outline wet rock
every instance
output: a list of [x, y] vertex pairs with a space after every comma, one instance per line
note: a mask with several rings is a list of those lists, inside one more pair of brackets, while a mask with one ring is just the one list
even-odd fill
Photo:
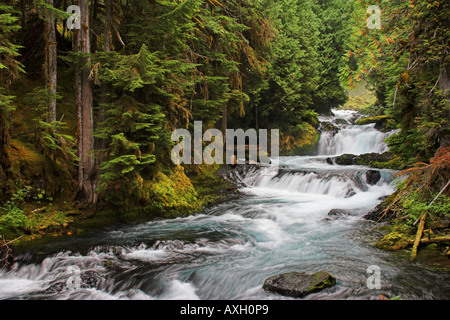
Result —
[[98, 275], [93, 271], [87, 271], [81, 274], [81, 280], [82, 284], [81, 287], [84, 288], [97, 288], [100, 282], [100, 279]]
[[370, 185], [375, 185], [380, 181], [381, 177], [381, 175], [379, 171], [374, 170], [371, 170], [367, 171], [365, 175], [366, 175], [366, 182]]
[[322, 220], [327, 221], [331, 221], [339, 219], [346, 217], [352, 216], [356, 216], [360, 214], [361, 214], [361, 212], [357, 210], [353, 210], [337, 209], [333, 209], [329, 211], [327, 217]]
[[321, 271], [313, 274], [308, 274], [300, 272], [286, 273], [273, 276], [269, 278], [264, 282], [263, 289], [272, 292], [287, 296], [299, 298], [335, 285], [337, 280], [327, 272]]
[[345, 196], [345, 198], [349, 198], [354, 196], [355, 194], [356, 196], [356, 193], [352, 188], [348, 190]]
[[45, 289], [44, 293], [47, 294], [56, 294], [62, 292], [66, 287], [66, 283], [64, 282], [58, 282]]
[[363, 218], [370, 221], [378, 222], [382, 222], [389, 221], [397, 217], [395, 213], [390, 210], [384, 213], [385, 210], [387, 206], [383, 202], [377, 206], [373, 210], [366, 214]]
[[322, 132], [330, 132], [334, 134], [336, 134], [339, 130], [339, 128], [333, 124], [329, 122], [321, 122], [319, 130]]
[[357, 120], [355, 124], [358, 125], [364, 125], [372, 123], [375, 123], [375, 129], [385, 132], [394, 129], [392, 128], [391, 128], [393, 124], [392, 119], [392, 117], [384, 115], [380, 115], [382, 116], [369, 117], [365, 117]]
[[335, 118], [335, 123], [339, 125], [348, 125], [352, 123], [350, 122], [345, 119], [343, 119], [337, 118], [336, 120]]
[[336, 157], [333, 159], [336, 164], [341, 165], [354, 165], [355, 163], [355, 157], [357, 157], [357, 156], [350, 154], [346, 154]]
[[386, 152], [381, 154], [377, 153], [372, 153], [357, 155], [350, 154], [346, 154], [332, 158], [331, 157], [332, 161], [339, 165], [360, 165], [372, 167], [379, 167], [393, 159], [393, 155], [388, 152]]
[[[85, 271], [79, 275], [80, 279], [79, 284], [79, 288], [86, 289], [93, 288], [97, 288], [100, 282], [100, 277], [96, 272], [92, 271]], [[66, 290], [70, 288], [68, 280], [63, 281], [58, 280], [53, 283], [47, 288], [43, 291], [47, 294], [56, 294]]]
[[353, 212], [349, 210], [339, 209], [333, 209], [329, 211], [328, 216], [333, 217], [335, 217], [350, 216], [355, 214]]

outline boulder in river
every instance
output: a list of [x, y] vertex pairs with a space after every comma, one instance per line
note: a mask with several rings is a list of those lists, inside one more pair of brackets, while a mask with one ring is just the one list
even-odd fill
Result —
[[366, 182], [370, 185], [376, 185], [381, 178], [381, 175], [379, 171], [375, 170], [370, 170], [368, 171], [367, 171], [365, 175], [366, 175]]
[[333, 209], [329, 211], [328, 216], [346, 216], [354, 214], [349, 210], [341, 209]]
[[339, 209], [333, 209], [328, 212], [328, 219], [333, 218], [335, 219], [348, 216], [353, 216], [357, 215], [357, 212], [351, 210]]
[[393, 160], [392, 154], [388, 152], [381, 153], [383, 154], [375, 153], [370, 153], [358, 155], [349, 154], [345, 154], [335, 157], [331, 158], [332, 162], [341, 165], [360, 165], [372, 167], [377, 168], [384, 168], [385, 164]]
[[303, 297], [309, 294], [320, 291], [326, 288], [334, 286], [336, 283], [336, 279], [327, 272], [323, 271], [312, 274], [308, 274], [300, 272], [286, 273], [273, 276], [265, 280], [263, 288], [265, 290], [287, 296], [298, 298]]

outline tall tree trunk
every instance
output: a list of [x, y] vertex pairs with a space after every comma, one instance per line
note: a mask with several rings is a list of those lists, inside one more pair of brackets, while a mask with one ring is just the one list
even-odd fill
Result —
[[224, 137], [226, 137], [226, 132], [227, 128], [228, 118], [227, 104], [224, 104], [222, 107], [222, 117], [221, 128], [223, 136]]
[[[57, 81], [57, 45], [55, 23], [55, 19], [51, 13], [46, 17], [45, 24], [45, 53], [46, 51], [45, 60], [45, 76], [46, 86], [49, 91], [47, 102], [48, 106], [47, 122], [49, 123], [56, 120], [56, 103]], [[54, 6], [54, 0], [46, 0], [49, 5]]]
[[[78, 175], [79, 188], [77, 196], [85, 205], [90, 205], [95, 204], [97, 200], [95, 180], [95, 165], [94, 142], [93, 129], [94, 131], [93, 106], [93, 97], [92, 84], [89, 78], [89, 70], [84, 65], [89, 62], [89, 57], [84, 57], [77, 63], [76, 78], [76, 87], [77, 107], [79, 138], [79, 170]], [[78, 0], [76, 4], [80, 7], [81, 23], [81, 29], [76, 32], [75, 47], [76, 52], [87, 54], [91, 53], [90, 41], [89, 18], [89, 9], [88, 0]]]

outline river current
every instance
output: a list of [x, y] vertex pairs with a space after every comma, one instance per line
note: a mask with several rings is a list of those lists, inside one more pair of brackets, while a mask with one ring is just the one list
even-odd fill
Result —
[[[277, 166], [263, 167], [250, 166], [232, 177], [240, 183], [241, 197], [226, 202], [204, 212], [189, 217], [114, 226], [74, 237], [57, 239], [38, 244], [18, 256], [9, 270], [0, 271], [0, 299], [133, 299], [196, 300], [292, 299], [263, 291], [262, 286], [265, 279], [275, 274], [298, 271], [312, 273], [323, 270], [338, 278], [336, 286], [308, 296], [303, 299], [377, 299], [381, 294], [389, 298], [399, 296], [403, 299], [450, 299], [450, 273], [424, 261], [408, 262], [408, 252], [387, 252], [374, 248], [377, 234], [375, 223], [365, 220], [363, 216], [381, 202], [381, 198], [391, 194], [395, 188], [394, 172], [380, 169], [381, 179], [373, 185], [367, 183], [366, 174], [371, 168], [359, 166], [338, 166], [326, 160], [332, 156], [346, 153], [355, 154], [388, 151], [384, 139], [390, 134], [375, 130], [374, 125], [354, 126], [349, 122], [356, 113], [349, 111], [334, 111], [334, 117], [321, 117], [321, 122], [333, 122], [340, 128], [339, 133], [322, 133], [317, 156], [281, 157]], [[370, 266], [377, 266], [380, 271], [380, 289], [374, 289], [368, 283]], [[332, 209], [346, 210], [344, 215], [328, 215]]]

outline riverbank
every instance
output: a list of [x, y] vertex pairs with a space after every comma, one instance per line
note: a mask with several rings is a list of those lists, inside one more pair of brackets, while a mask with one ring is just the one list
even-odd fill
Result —
[[[166, 198], [169, 204], [164, 208], [142, 208], [131, 213], [100, 205], [95, 208], [77, 208], [77, 203], [65, 201], [50, 201], [43, 196], [38, 200], [24, 202], [24, 194], [17, 195], [15, 201], [10, 203], [12, 209], [19, 211], [26, 221], [10, 233], [7, 240], [12, 248], [28, 242], [44, 238], [77, 236], [87, 231], [111, 225], [123, 223], [138, 223], [158, 219], [182, 217], [203, 212], [216, 205], [238, 196], [239, 192], [233, 182], [224, 179], [218, 172], [220, 166], [205, 166], [190, 168], [182, 175], [184, 180], [194, 192], [194, 196], [186, 200], [186, 192], [175, 192], [166, 186], [159, 185], [159, 189], [165, 189], [165, 193], [161, 193], [160, 197]], [[173, 183], [168, 180], [164, 180], [163, 183]]]
[[[399, 192], [398, 191], [386, 199], [364, 217], [366, 219], [377, 223], [376, 231], [379, 232], [379, 236], [374, 246], [380, 249], [388, 251], [407, 251], [410, 256], [413, 247], [417, 237], [418, 227], [407, 215], [399, 216], [394, 209], [393, 202], [397, 197]], [[450, 236], [450, 221], [446, 215], [432, 217], [424, 226], [418, 249], [417, 260], [428, 260], [432, 262], [436, 262], [445, 267], [450, 269]]]

